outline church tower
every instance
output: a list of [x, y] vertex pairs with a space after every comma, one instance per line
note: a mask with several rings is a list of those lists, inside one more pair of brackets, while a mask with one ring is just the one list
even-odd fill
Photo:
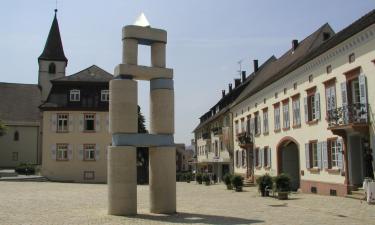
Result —
[[58, 9], [55, 9], [55, 13], [54, 17], [49, 33], [44, 49], [41, 55], [39, 56], [38, 61], [39, 66], [38, 85], [40, 86], [42, 95], [42, 101], [46, 101], [52, 85], [50, 81], [54, 79], [64, 77], [67, 64], [68, 61], [64, 54], [64, 52], [60, 34], [59, 27], [56, 14]]

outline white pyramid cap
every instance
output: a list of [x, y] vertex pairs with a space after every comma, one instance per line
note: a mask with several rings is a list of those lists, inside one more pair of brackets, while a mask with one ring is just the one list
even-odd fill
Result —
[[135, 22], [134, 21], [134, 25], [139, 26], [146, 27], [150, 27], [150, 24], [143, 12], [137, 17], [137, 18]]

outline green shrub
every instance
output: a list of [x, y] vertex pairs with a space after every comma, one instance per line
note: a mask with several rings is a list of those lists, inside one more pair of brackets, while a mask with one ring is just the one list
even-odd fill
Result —
[[35, 174], [35, 166], [33, 164], [27, 163], [23, 163], [19, 164], [15, 169], [15, 173], [16, 172], [19, 174], [26, 175], [30, 175]]
[[232, 189], [233, 188], [231, 182], [232, 175], [228, 173], [223, 176], [223, 180], [228, 190]]
[[190, 182], [192, 178], [192, 174], [189, 172], [184, 174], [186, 175], [183, 177], [185, 177], [185, 181], [188, 183], [190, 183]]
[[291, 188], [291, 181], [290, 177], [286, 174], [282, 173], [274, 178], [274, 181], [276, 186], [276, 190], [279, 192], [290, 192]]
[[208, 174], [204, 174], [202, 178], [202, 179], [205, 184], [206, 185], [210, 185], [210, 178]]
[[196, 181], [198, 184], [202, 184], [202, 174], [201, 173], [197, 173], [196, 176]]
[[234, 175], [233, 177], [232, 175], [231, 181], [232, 185], [235, 189], [235, 190], [239, 192], [240, 191], [242, 191], [243, 183], [243, 177], [239, 175]]
[[273, 182], [272, 178], [269, 174], [265, 174], [265, 175], [258, 177], [256, 180], [258, 187], [259, 191], [261, 192], [262, 196], [267, 196], [268, 194], [267, 195], [266, 189], [272, 189], [273, 187]]

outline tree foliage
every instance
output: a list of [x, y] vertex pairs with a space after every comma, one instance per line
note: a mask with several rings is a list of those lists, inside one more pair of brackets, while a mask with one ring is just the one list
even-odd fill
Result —
[[141, 112], [141, 109], [139, 105], [138, 108], [138, 133], [148, 133], [148, 132], [145, 125], [145, 118]]

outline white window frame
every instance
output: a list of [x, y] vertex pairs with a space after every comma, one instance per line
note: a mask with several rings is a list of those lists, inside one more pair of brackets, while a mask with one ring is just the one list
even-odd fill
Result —
[[94, 144], [85, 144], [83, 145], [84, 157], [84, 161], [95, 161], [96, 157], [96, 145]]
[[69, 114], [57, 114], [57, 132], [68, 132], [69, 130]]
[[56, 144], [56, 160], [59, 161], [64, 161], [68, 160], [68, 144]]
[[290, 128], [289, 112], [289, 102], [289, 101], [282, 104], [283, 110], [283, 128], [286, 129]]
[[337, 140], [332, 140], [328, 143], [330, 143], [330, 150], [331, 168], [338, 168], [339, 156], [337, 155], [341, 154], [341, 146], [339, 146], [339, 144]]
[[72, 89], [74, 90], [70, 90], [70, 98], [69, 98], [71, 102], [76, 102], [80, 101], [80, 90], [76, 89]]
[[108, 102], [109, 100], [109, 90], [101, 90], [101, 101], [104, 102]]
[[301, 124], [300, 107], [300, 98], [298, 98], [300, 97], [296, 98], [292, 100], [293, 114], [293, 126], [300, 126]]
[[[95, 130], [96, 122], [96, 118], [95, 116], [97, 115], [93, 114], [84, 114], [84, 131], [94, 132]], [[89, 120], [92, 120], [93, 122], [93, 127], [92, 131], [91, 129], [89, 130], [88, 131], [86, 122]]]

